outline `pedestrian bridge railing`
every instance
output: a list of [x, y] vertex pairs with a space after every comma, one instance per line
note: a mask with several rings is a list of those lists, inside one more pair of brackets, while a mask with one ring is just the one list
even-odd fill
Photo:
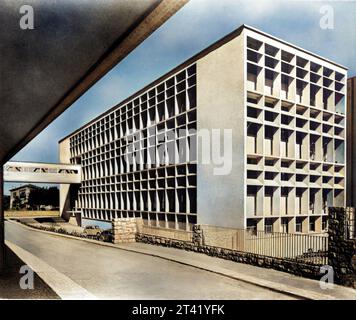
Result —
[[22, 162], [15, 162], [11, 161], [6, 163], [3, 167], [4, 177], [4, 182], [17, 182], [40, 183], [70, 184], [77, 184], [81, 183], [82, 173], [81, 165], [65, 164], [42, 163]]

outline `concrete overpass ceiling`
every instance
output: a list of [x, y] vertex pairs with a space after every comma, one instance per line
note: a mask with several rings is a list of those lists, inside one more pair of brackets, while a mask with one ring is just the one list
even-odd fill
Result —
[[[60, 1], [30, 0], [23, 1], [14, 0], [5, 0], [0, 3], [0, 119], [0, 159], [2, 163], [8, 160], [98, 80], [181, 7], [185, 4], [186, 0], [67, 0]], [[19, 23], [21, 16], [19, 9], [24, 4], [31, 5], [34, 10], [34, 30], [21, 30]]]

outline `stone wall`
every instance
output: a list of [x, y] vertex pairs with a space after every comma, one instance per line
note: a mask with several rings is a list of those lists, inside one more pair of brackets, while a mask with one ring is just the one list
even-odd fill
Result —
[[239, 230], [231, 228], [221, 227], [209, 225], [200, 225], [202, 236], [203, 242], [205, 245], [212, 246], [220, 247], [235, 250], [243, 250], [243, 241], [239, 241]]
[[174, 239], [182, 241], [191, 241], [193, 232], [187, 231], [179, 230], [148, 226], [144, 225], [142, 218], [120, 218], [112, 220], [112, 227], [114, 238], [114, 243], [135, 242], [135, 237], [136, 233], [145, 234], [154, 236]]
[[168, 238], [185, 241], [191, 241], [192, 237], [192, 232], [188, 231], [172, 229], [143, 225], [142, 225], [139, 230], [140, 233], [163, 237]]
[[136, 234], [140, 229], [143, 223], [142, 224], [142, 219], [138, 218], [121, 218], [117, 219], [113, 219], [112, 221], [113, 239], [113, 243], [122, 243], [135, 242], [135, 236]]
[[266, 268], [272, 268], [276, 270], [282, 271], [301, 276], [319, 280], [323, 276], [320, 272], [320, 266], [299, 262], [292, 260], [275, 258], [228, 249], [224, 249], [216, 247], [201, 244], [201, 239], [199, 235], [200, 229], [197, 227], [197, 236], [193, 235], [193, 242], [172, 239], [151, 235], [138, 233], [136, 236], [136, 241], [149, 244], [158, 245], [175, 248], [207, 254], [207, 255], [216, 257], [241, 263], [244, 263]]
[[333, 266], [335, 281], [340, 284], [356, 288], [356, 239], [348, 239], [347, 227], [347, 216], [346, 211], [351, 209], [339, 208], [329, 208], [329, 217], [328, 226], [329, 240], [328, 257], [329, 265]]

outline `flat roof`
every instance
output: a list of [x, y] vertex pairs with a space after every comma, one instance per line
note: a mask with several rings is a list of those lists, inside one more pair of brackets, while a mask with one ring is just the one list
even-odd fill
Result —
[[348, 68], [344, 66], [326, 58], [293, 44], [279, 38], [271, 35], [253, 27], [244, 24], [243, 26], [247, 29], [260, 34], [271, 39], [275, 40], [288, 46], [296, 49], [307, 54], [315, 57], [319, 59], [332, 64], [341, 68], [345, 70], [348, 70]]
[[25, 188], [39, 189], [41, 188], [32, 184], [26, 184], [15, 188], [13, 188], [9, 190], [10, 192]]
[[91, 120], [71, 133], [60, 139], [58, 143], [60, 143], [70, 137], [81, 131], [95, 122], [112, 112], [117, 108], [127, 103], [142, 94], [150, 88], [156, 85], [161, 82], [165, 79], [178, 72], [178, 71], [187, 67], [211, 52], [217, 49], [228, 42], [240, 35], [243, 30], [246, 29], [255, 32], [293, 48], [339, 67], [345, 70], [348, 70], [348, 68], [316, 54], [271, 35], [260, 30], [245, 24], [243, 24], [230, 33], [223, 37], [182, 63], [172, 69], [157, 79], [151, 82], [138, 91], [128, 97], [112, 107]]

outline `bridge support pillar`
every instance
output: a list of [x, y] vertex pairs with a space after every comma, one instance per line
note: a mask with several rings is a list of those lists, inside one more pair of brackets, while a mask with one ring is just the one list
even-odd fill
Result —
[[4, 181], [3, 168], [4, 167], [0, 166], [0, 272], [1, 274], [4, 270], [5, 266], [5, 239], [4, 220]]

